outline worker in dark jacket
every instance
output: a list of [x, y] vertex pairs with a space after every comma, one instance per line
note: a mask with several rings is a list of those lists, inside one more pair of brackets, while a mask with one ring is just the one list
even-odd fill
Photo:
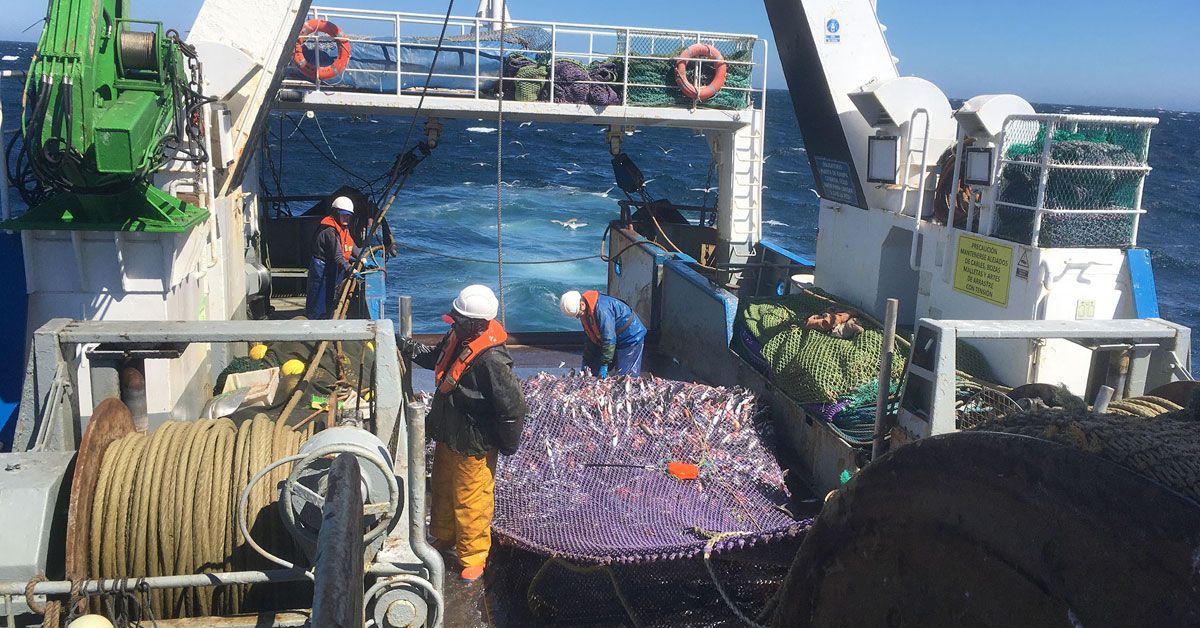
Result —
[[495, 318], [499, 304], [491, 288], [474, 284], [462, 290], [445, 318], [453, 326], [435, 347], [399, 337], [400, 351], [419, 365], [433, 370], [437, 387], [427, 419], [428, 434], [436, 443], [432, 475], [431, 532], [434, 546], [443, 551], [456, 547], [464, 580], [474, 580], [482, 576], [491, 546], [490, 528], [494, 509], [494, 475], [498, 453], [510, 456], [517, 451], [527, 409], [520, 381], [512, 371], [513, 360], [504, 346], [508, 334]]
[[353, 202], [345, 196], [341, 196], [333, 201], [331, 214], [323, 218], [314, 236], [311, 259], [309, 268], [306, 301], [306, 317], [310, 319], [327, 319], [333, 315], [338, 295], [338, 286], [343, 279], [355, 272], [350, 261], [360, 255], [361, 249], [357, 247], [348, 228], [354, 214]]
[[581, 321], [586, 337], [586, 343], [583, 358], [583, 366], [603, 378], [611, 372], [617, 375], [640, 376], [645, 336], [647, 331], [633, 310], [623, 301], [594, 290], [582, 293], [575, 291], [565, 292], [560, 299], [560, 308], [563, 314]]

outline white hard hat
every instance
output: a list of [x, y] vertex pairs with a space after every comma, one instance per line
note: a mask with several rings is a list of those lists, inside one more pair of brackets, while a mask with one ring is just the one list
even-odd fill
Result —
[[488, 286], [476, 284], [468, 286], [462, 290], [453, 302], [453, 310], [464, 317], [487, 320], [491, 320], [496, 317], [499, 306], [497, 298], [492, 290]]
[[71, 622], [67, 628], [113, 628], [113, 624], [103, 616], [94, 614], [90, 614], [81, 616]]
[[352, 200], [345, 196], [338, 196], [332, 203], [333, 209], [340, 212], [353, 213], [354, 209], [354, 205]]
[[580, 312], [582, 297], [581, 293], [577, 291], [568, 291], [561, 296], [560, 301], [560, 309], [565, 316], [572, 317], [578, 317]]

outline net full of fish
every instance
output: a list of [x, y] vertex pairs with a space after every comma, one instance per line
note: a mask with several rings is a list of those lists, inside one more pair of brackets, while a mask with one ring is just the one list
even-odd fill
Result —
[[[530, 551], [592, 564], [629, 563], [686, 558], [768, 543], [802, 534], [810, 522], [794, 520], [783, 507], [789, 502], [781, 471], [771, 450], [772, 426], [751, 392], [740, 388], [720, 388], [656, 378], [554, 376], [543, 373], [524, 382], [524, 391], [530, 409], [520, 450], [514, 456], [501, 458], [496, 475], [496, 512], [493, 527], [499, 541]], [[682, 481], [665, 472], [669, 461], [698, 464], [701, 474], [697, 480]], [[587, 466], [591, 464], [636, 464], [636, 468]]]

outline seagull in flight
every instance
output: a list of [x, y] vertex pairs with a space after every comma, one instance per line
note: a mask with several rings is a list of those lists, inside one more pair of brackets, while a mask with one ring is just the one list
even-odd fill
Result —
[[570, 230], [575, 230], [579, 228], [587, 226], [587, 223], [582, 223], [578, 222], [579, 218], [571, 218], [566, 221], [555, 220], [551, 220], [550, 222], [561, 225], [562, 227], [572, 229]]
[[515, 156], [516, 159], [521, 159], [529, 157], [529, 153], [524, 153], [519, 155]]
[[691, 188], [690, 191], [694, 191], [703, 192], [707, 194], [715, 191], [719, 190], [719, 187], [709, 187], [707, 188]]
[[650, 178], [652, 179], [647, 179], [643, 181], [643, 187], [656, 180], [658, 179], [656, 178]]
[[812, 188], [809, 188], [810, 193], [811, 192], [819, 199], [821, 198], [819, 192]]
[[512, 182], [507, 182], [501, 181], [502, 186], [513, 187], [518, 183], [519, 183], [519, 180], [514, 179]]
[[484, 162], [476, 162], [471, 165], [485, 167], [489, 167], [492, 165], [491, 164]]
[[519, 124], [519, 127], [526, 127], [531, 125], [534, 123], [531, 121], [526, 121], [528, 122], [523, 122]]
[[524, 147], [523, 143], [517, 140], [514, 140], [509, 143], [521, 146], [522, 148]]
[[564, 172], [568, 175], [572, 175], [576, 174], [580, 172], [579, 170], [571, 170], [566, 168], [560, 167], [557, 168], [557, 169]]
[[658, 147], [664, 154], [668, 154], [668, 155], [675, 150], [677, 149], [675, 148], [667, 149], [663, 147], [659, 144]]

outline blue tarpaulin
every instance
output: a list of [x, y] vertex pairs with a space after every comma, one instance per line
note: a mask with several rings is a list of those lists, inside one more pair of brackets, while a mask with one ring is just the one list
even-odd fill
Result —
[[[346, 69], [335, 78], [320, 83], [328, 86], [368, 92], [395, 93], [397, 85], [397, 45], [392, 42], [352, 42], [350, 58]], [[443, 48], [437, 56], [436, 66], [429, 85], [431, 89], [476, 90], [476, 62], [480, 79], [478, 87], [481, 91], [493, 89], [499, 74], [500, 56], [498, 48], [495, 52], [482, 50], [477, 55], [472, 46], [453, 45]], [[401, 81], [403, 89], [422, 88], [434, 59], [435, 44], [424, 41], [403, 41], [399, 47]], [[322, 45], [315, 54], [311, 47], [306, 47], [306, 58], [311, 65], [317, 56], [321, 67], [333, 64], [336, 46]], [[308, 80], [294, 64], [288, 68], [288, 78]]]

